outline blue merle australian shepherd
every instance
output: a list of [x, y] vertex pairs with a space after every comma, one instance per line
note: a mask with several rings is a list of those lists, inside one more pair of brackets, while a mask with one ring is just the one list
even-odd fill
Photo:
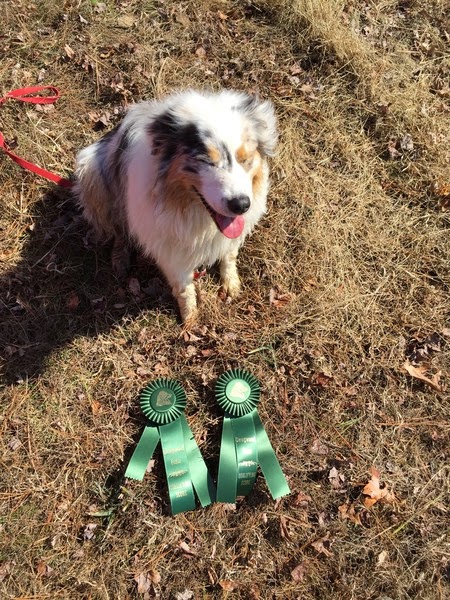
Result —
[[227, 296], [234, 297], [239, 293], [240, 285], [236, 262], [239, 249], [265, 211], [268, 188], [268, 170], [267, 157], [273, 155], [277, 140], [276, 121], [272, 104], [249, 95], [232, 91], [213, 93], [188, 91], [175, 94], [161, 101], [140, 102], [132, 107], [118, 126], [98, 141], [80, 151], [77, 157], [76, 184], [75, 191], [87, 219], [103, 238], [114, 239], [112, 259], [116, 273], [123, 276], [128, 266], [129, 245], [134, 242], [148, 256], [153, 258], [165, 276], [178, 303], [182, 320], [190, 323], [198, 310], [192, 274], [198, 266], [219, 262], [222, 287]]

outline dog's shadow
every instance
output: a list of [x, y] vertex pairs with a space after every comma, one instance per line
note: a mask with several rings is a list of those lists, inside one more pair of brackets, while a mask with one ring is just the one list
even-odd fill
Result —
[[[157, 268], [149, 261], [138, 257], [126, 282], [120, 282], [113, 276], [110, 260], [110, 247], [96, 243], [69, 190], [53, 186], [32, 207], [32, 219], [24, 233], [26, 240], [22, 248], [20, 261], [3, 273], [0, 279], [0, 348], [5, 379], [10, 383], [32, 378], [41, 373], [49, 357], [54, 351], [64, 347], [76, 336], [94, 336], [107, 331], [125, 317], [136, 316], [144, 310], [155, 308], [177, 315], [176, 307], [167, 285]], [[138, 271], [139, 279], [132, 275]]]

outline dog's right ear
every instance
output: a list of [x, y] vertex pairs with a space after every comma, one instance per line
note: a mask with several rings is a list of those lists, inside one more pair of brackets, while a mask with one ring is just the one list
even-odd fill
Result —
[[258, 97], [249, 95], [238, 107], [252, 122], [257, 138], [259, 152], [264, 156], [273, 156], [278, 140], [278, 136], [277, 123], [274, 108], [272, 102], [268, 100], [260, 101]]

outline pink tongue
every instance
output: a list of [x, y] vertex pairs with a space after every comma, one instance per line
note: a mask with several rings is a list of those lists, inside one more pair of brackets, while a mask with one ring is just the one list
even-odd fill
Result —
[[244, 217], [240, 215], [235, 217], [228, 217], [215, 213], [214, 217], [217, 225], [219, 229], [227, 238], [232, 239], [239, 237], [242, 233], [244, 228], [245, 222]]

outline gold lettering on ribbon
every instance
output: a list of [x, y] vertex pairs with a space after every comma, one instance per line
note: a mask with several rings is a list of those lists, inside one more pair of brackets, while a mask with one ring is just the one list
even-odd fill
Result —
[[185, 446], [179, 446], [181, 447], [174, 448], [170, 448], [164, 451], [164, 456], [171, 454], [174, 454], [179, 452], [183, 452], [185, 448], [183, 447]]
[[242, 437], [244, 438], [239, 437], [235, 437], [235, 442], [238, 443], [255, 443], [256, 441], [256, 437], [254, 436], [252, 437]]
[[186, 481], [176, 482], [170, 485], [173, 490], [185, 488], [189, 487], [191, 485], [190, 481], [184, 480]]
[[176, 465], [181, 463], [182, 462], [181, 459], [171, 459], [170, 464], [172, 465]]
[[243, 461], [239, 462], [239, 467], [248, 467], [257, 466], [257, 463], [254, 461], [248, 460], [250, 461]]
[[175, 477], [179, 477], [184, 475], [189, 471], [185, 470], [180, 470], [172, 473], [169, 473], [168, 476], [170, 478]]
[[245, 479], [254, 478], [255, 474], [255, 472], [245, 472], [243, 473], [239, 473], [238, 475], [238, 479]]

